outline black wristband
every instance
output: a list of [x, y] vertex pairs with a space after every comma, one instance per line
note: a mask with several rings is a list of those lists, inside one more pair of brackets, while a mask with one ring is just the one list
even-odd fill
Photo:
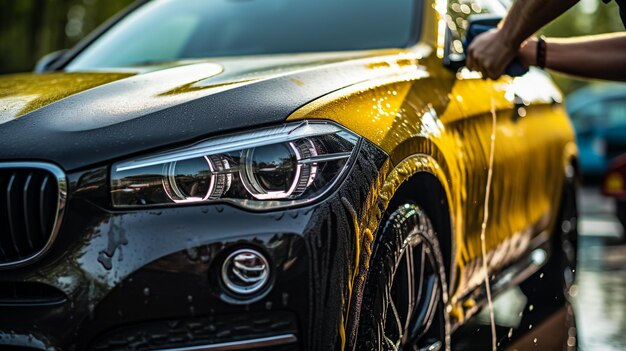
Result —
[[545, 68], [546, 63], [547, 49], [547, 45], [544, 36], [540, 36], [537, 42], [536, 61], [537, 66], [543, 69]]

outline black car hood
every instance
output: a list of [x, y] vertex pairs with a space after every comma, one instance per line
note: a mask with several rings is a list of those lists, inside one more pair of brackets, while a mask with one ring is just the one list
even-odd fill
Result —
[[381, 74], [378, 63], [396, 58], [393, 51], [384, 52], [316, 54], [228, 59], [216, 63], [200, 62], [175, 65], [124, 77], [51, 102], [23, 115], [0, 124], [0, 160], [43, 161], [52, 162], [69, 171], [107, 162], [152, 150], [188, 143], [220, 133], [282, 122], [294, 111], [309, 102], [331, 92]]

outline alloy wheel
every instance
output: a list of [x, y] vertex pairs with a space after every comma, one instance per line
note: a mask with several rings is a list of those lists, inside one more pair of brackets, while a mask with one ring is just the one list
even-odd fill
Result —
[[384, 324], [384, 334], [385, 350], [440, 350], [443, 346], [442, 339], [445, 333], [443, 314], [442, 294], [437, 261], [433, 250], [423, 236], [416, 234], [409, 237], [409, 241], [405, 247], [395, 268]]

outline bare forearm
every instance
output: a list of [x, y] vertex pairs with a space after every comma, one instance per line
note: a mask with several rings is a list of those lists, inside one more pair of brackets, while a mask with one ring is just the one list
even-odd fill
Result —
[[553, 40], [548, 43], [548, 54], [546, 58], [546, 67], [559, 72], [589, 78], [626, 81], [626, 35], [623, 33], [615, 35], [587, 37], [569, 40]]
[[[545, 68], [571, 75], [587, 78], [626, 81], [626, 33], [616, 33], [566, 39], [548, 39], [547, 44]], [[527, 65], [536, 65], [536, 42], [534, 41], [521, 50], [521, 59]]]
[[576, 4], [579, 0], [516, 0], [508, 13], [501, 26], [501, 30], [504, 40], [506, 40], [514, 47], [518, 48], [525, 40], [531, 36], [541, 28], [559, 16]]

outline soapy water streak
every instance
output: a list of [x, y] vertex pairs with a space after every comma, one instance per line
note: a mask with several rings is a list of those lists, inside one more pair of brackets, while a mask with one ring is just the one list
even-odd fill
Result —
[[489, 217], [489, 203], [492, 181], [495, 147], [497, 121], [494, 98], [492, 94], [491, 101], [492, 129], [490, 140], [490, 150], [488, 174], [485, 193], [484, 210], [484, 216], [481, 228], [481, 242], [482, 260], [484, 276], [484, 282], [487, 294], [488, 306], [490, 318], [492, 341], [492, 350], [497, 351], [497, 343], [495, 323], [494, 310], [489, 279], [489, 273], [487, 261], [486, 238], [485, 239], [487, 225]]

